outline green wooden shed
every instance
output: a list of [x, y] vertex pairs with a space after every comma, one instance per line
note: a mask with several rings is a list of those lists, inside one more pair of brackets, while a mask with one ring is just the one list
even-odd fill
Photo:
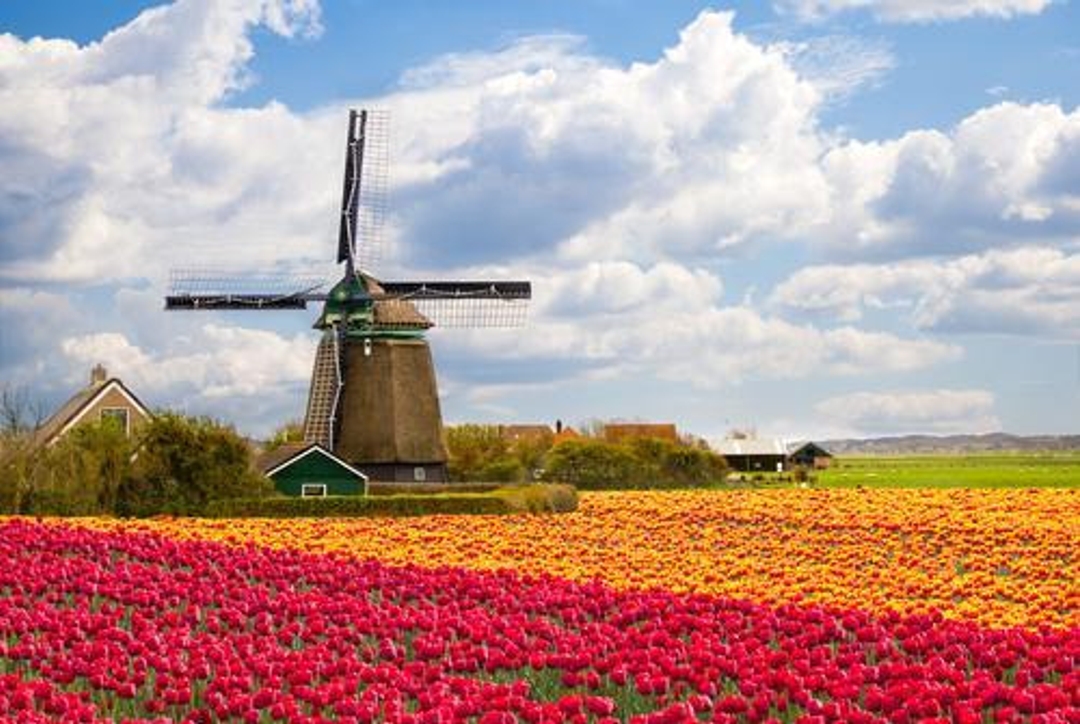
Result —
[[258, 466], [263, 473], [272, 480], [277, 491], [286, 495], [309, 497], [321, 497], [333, 495], [366, 495], [368, 478], [365, 474], [317, 443], [282, 446], [260, 460]]

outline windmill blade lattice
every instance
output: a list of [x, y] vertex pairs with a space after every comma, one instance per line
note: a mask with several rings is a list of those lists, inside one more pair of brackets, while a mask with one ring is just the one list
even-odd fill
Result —
[[524, 281], [454, 281], [450, 282], [424, 281], [420, 282], [381, 282], [384, 298], [405, 301], [411, 304], [438, 327], [463, 328], [489, 328], [521, 326], [525, 320], [531, 296], [531, 283]]
[[280, 272], [242, 273], [217, 269], [187, 268], [171, 270], [169, 278], [169, 287], [165, 302], [166, 309], [214, 310], [273, 309], [304, 309], [307, 302], [324, 298], [318, 291], [327, 285], [323, 276]]
[[346, 157], [339, 238], [338, 262], [350, 259], [356, 269], [373, 270], [382, 258], [382, 229], [388, 206], [387, 184], [389, 161], [389, 111], [382, 109], [351, 112], [349, 135]]

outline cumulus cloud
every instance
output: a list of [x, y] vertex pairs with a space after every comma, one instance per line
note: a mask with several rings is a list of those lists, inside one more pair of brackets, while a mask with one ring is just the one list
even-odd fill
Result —
[[992, 251], [950, 259], [920, 259], [889, 264], [821, 265], [800, 270], [775, 288], [771, 302], [786, 308], [855, 322], [869, 310], [888, 308], [900, 312], [918, 329], [943, 333], [989, 332], [1080, 339], [1080, 254], [1049, 247], [1035, 246]]
[[938, 389], [926, 391], [883, 392], [860, 392], [828, 398], [814, 406], [818, 413], [824, 416], [828, 424], [843, 426], [863, 434], [931, 433], [936, 434], [993, 432], [1000, 429], [1000, 422], [994, 413], [994, 395], [985, 390], [973, 389]]
[[845, 249], [848, 255], [902, 256], [917, 253], [960, 253], [989, 247], [1031, 243], [1034, 239], [1068, 241], [1080, 227], [1080, 180], [1068, 160], [1080, 157], [1080, 108], [1069, 112], [1054, 104], [1001, 103], [972, 113], [951, 131], [910, 131], [895, 141], [866, 143], [853, 141], [831, 148], [822, 161], [834, 206], [830, 219], [817, 233], [823, 244]]
[[1040, 13], [1052, 4], [1052, 0], [775, 0], [774, 5], [781, 11], [791, 13], [803, 20], [816, 21], [838, 13], [856, 10], [866, 10], [882, 21], [903, 23], [956, 20], [971, 17], [1007, 18]]
[[[537, 311], [524, 335], [496, 335], [482, 330], [449, 336], [439, 342], [452, 358], [464, 362], [466, 350], [500, 360], [502, 372], [514, 372], [514, 360], [526, 361], [520, 369], [532, 379], [544, 379], [535, 363], [540, 360], [550, 373], [567, 376], [610, 378], [645, 373], [660, 379], [687, 383], [702, 389], [722, 389], [750, 380], [795, 379], [816, 375], [855, 375], [886, 372], [908, 372], [955, 360], [962, 354], [957, 346], [937, 341], [905, 338], [886, 333], [865, 331], [849, 326], [826, 328], [794, 323], [744, 306], [725, 306], [720, 302], [720, 281], [707, 272], [688, 270], [666, 262], [649, 269], [620, 262], [591, 264], [576, 272], [548, 271], [538, 292]], [[459, 374], [477, 381], [492, 382], [488, 377], [479, 377], [471, 365], [454, 365]]]
[[[303, 189], [321, 185], [281, 181], [281, 162], [324, 151], [307, 136], [312, 128], [278, 106], [248, 111], [220, 109], [214, 105], [247, 83], [246, 66], [254, 51], [248, 33], [258, 24], [284, 35], [317, 33], [319, 18], [318, 5], [308, 0], [186, 0], [145, 11], [129, 24], [84, 47], [61, 39], [0, 37], [0, 164], [9, 171], [0, 178], [0, 222], [4, 232], [3, 278], [25, 282], [60, 279], [101, 283], [159, 273], [171, 250], [192, 240], [227, 248], [245, 238], [281, 243], [295, 254], [304, 251], [294, 225], [315, 207], [332, 208]], [[265, 219], [269, 209], [284, 212], [277, 217], [284, 229]]]
[[[401, 130], [403, 163], [421, 183], [400, 187], [394, 197], [403, 241], [442, 261], [478, 263], [500, 256], [557, 252], [568, 263], [629, 257], [642, 261], [707, 254], [758, 234], [786, 234], [789, 228], [820, 217], [827, 194], [815, 160], [821, 151], [814, 118], [824, 92], [792, 69], [786, 46], [758, 46], [732, 28], [732, 14], [706, 12], [681, 31], [679, 42], [655, 61], [622, 67], [582, 54], [579, 44], [565, 37], [528, 39], [495, 53], [439, 58], [428, 71], [414, 73], [407, 89], [389, 99], [397, 119], [418, 112], [451, 119], [450, 128], [417, 134], [410, 119]], [[415, 155], [422, 152], [428, 163], [421, 165]]]

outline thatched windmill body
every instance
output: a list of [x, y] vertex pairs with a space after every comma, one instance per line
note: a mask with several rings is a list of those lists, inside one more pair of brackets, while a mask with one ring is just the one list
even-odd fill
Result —
[[376, 279], [365, 267], [378, 256], [378, 230], [385, 207], [386, 153], [386, 114], [369, 111], [350, 111], [337, 262], [344, 265], [343, 277], [326, 292], [324, 284], [278, 275], [237, 275], [185, 270], [173, 272], [165, 307], [171, 310], [264, 310], [305, 309], [309, 302], [323, 302], [323, 310], [313, 326], [323, 332], [315, 355], [304, 426], [305, 441], [322, 444], [375, 480], [410, 481], [446, 481], [446, 454], [434, 366], [425, 333], [432, 325], [467, 327], [513, 326], [522, 322], [532, 289], [528, 281], [388, 281]]

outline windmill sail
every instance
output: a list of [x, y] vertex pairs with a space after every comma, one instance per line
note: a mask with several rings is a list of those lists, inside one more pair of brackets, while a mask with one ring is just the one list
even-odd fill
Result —
[[524, 323], [531, 295], [531, 283], [526, 281], [407, 281], [403, 282], [379, 282], [385, 294], [389, 298], [408, 302], [438, 327], [468, 328], [487, 328], [519, 326]]
[[325, 285], [325, 280], [316, 276], [275, 272], [261, 273], [247, 273], [210, 269], [190, 268], [171, 270], [168, 291], [165, 300], [165, 309], [170, 310], [217, 310], [304, 309], [309, 302], [326, 296], [317, 292]]
[[372, 110], [354, 111], [350, 112], [347, 142], [337, 257], [337, 263], [346, 262], [349, 272], [354, 268], [371, 269], [378, 263], [381, 250], [381, 229], [387, 206], [387, 181], [389, 134], [388, 112]]

